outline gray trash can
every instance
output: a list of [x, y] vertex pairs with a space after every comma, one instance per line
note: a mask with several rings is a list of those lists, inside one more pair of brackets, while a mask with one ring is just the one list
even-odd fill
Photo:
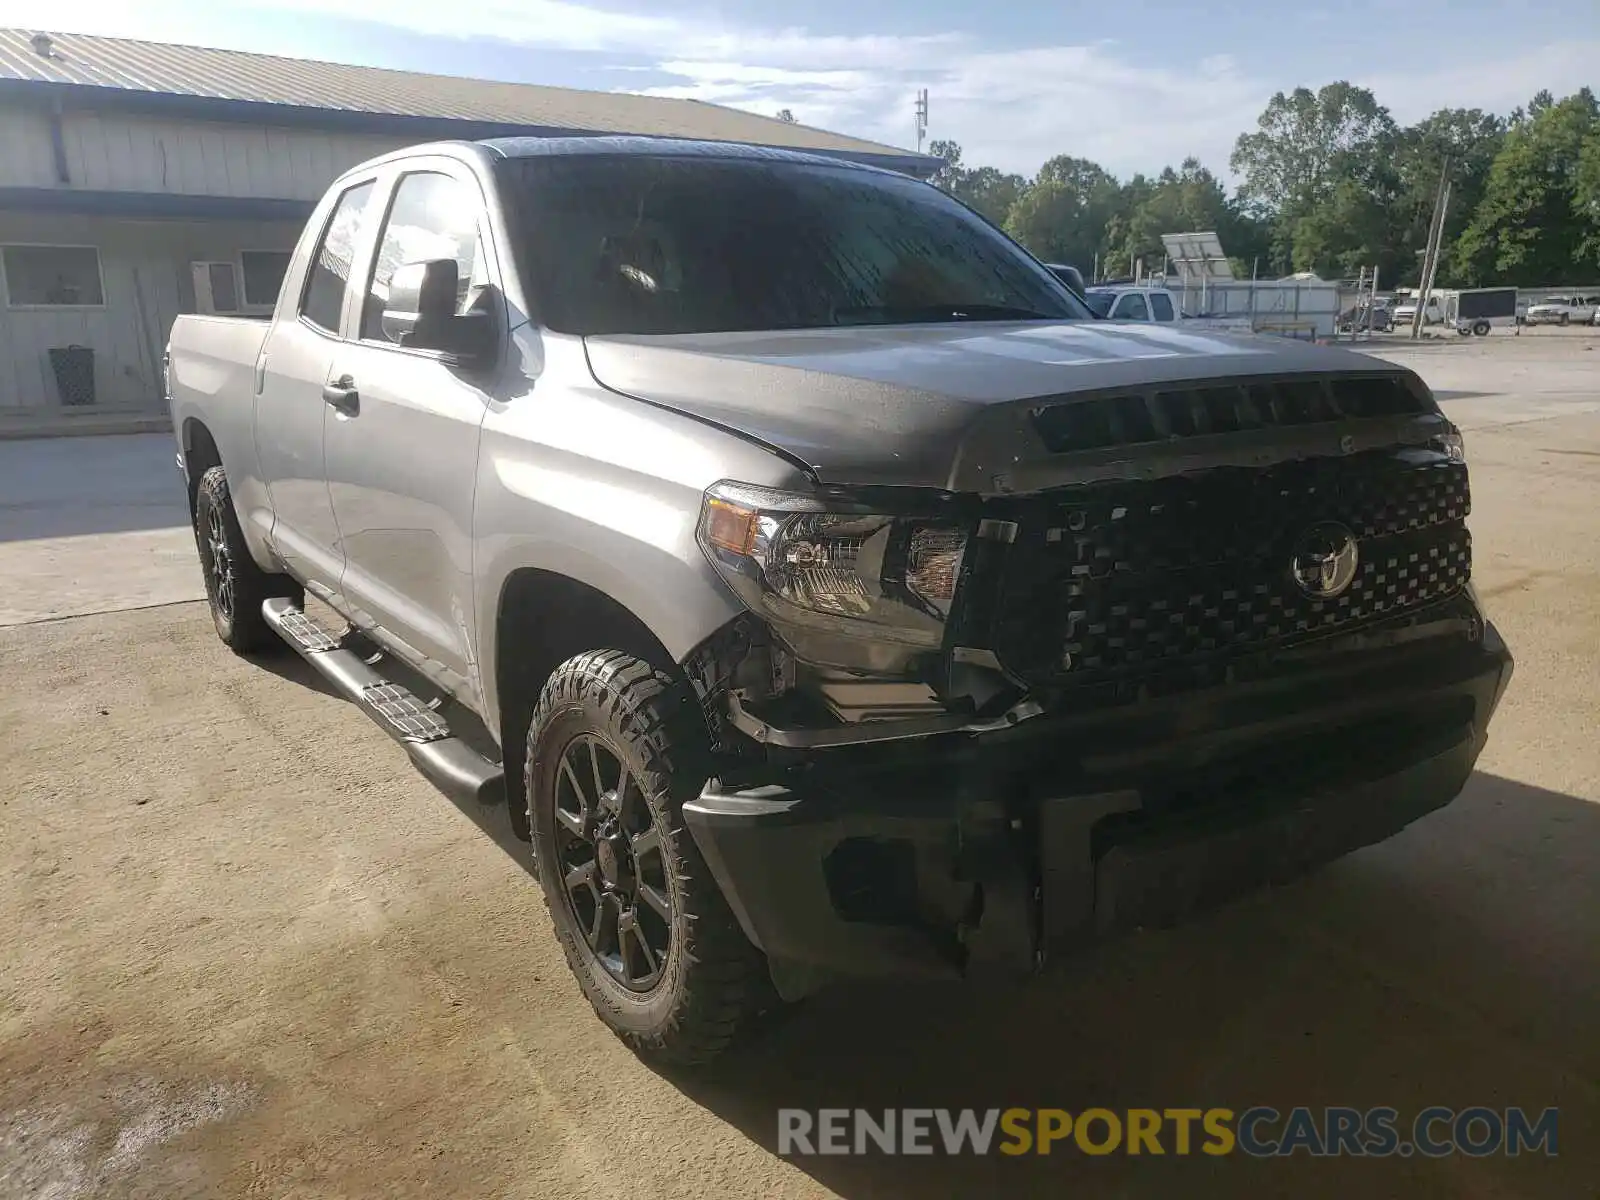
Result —
[[57, 387], [59, 402], [65, 406], [89, 406], [95, 404], [94, 352], [91, 347], [73, 345], [65, 347], [51, 348], [48, 352]]

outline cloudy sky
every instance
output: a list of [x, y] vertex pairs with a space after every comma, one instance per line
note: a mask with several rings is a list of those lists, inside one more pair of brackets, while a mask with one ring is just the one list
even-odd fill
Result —
[[1505, 112], [1544, 86], [1559, 95], [1586, 84], [1600, 87], [1600, 0], [1434, 0], [1430, 3], [1237, 0], [1225, 16], [1184, 0], [1107, 0], [1098, 4], [953, 0], [816, 0], [778, 8], [752, 0], [391, 0], [359, 4], [346, 0], [0, 0], [0, 24], [29, 27], [47, 11], [52, 31], [98, 33], [453, 74], [694, 98], [770, 114], [787, 107], [804, 123], [903, 146], [914, 143], [913, 100], [919, 87], [931, 92], [930, 136], [962, 143], [966, 161], [1029, 173], [1053, 153], [1093, 158], [1117, 174], [1157, 170], [1192, 153], [1223, 172], [1231, 145], [1276, 90], [1348, 78], [1371, 87], [1400, 121], [1413, 120], [1441, 106], [1473, 106]]

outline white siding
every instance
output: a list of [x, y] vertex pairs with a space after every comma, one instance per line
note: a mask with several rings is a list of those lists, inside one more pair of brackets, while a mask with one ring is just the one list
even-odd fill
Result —
[[96, 407], [161, 412], [160, 361], [172, 322], [177, 313], [194, 310], [190, 262], [236, 260], [241, 249], [291, 249], [301, 230], [296, 222], [128, 222], [89, 217], [62, 217], [0, 213], [0, 243], [91, 245], [99, 249], [105, 304], [97, 309], [0, 309], [0, 408], [55, 408], [59, 402], [47, 352], [50, 348], [74, 344], [91, 346], [95, 351]]
[[[72, 189], [316, 200], [339, 173], [368, 158], [400, 147], [415, 139], [313, 131], [307, 129], [161, 120], [137, 115], [66, 112], [62, 118], [63, 140]], [[0, 186], [57, 187], [48, 118], [34, 109], [0, 106]]]
[[[291, 249], [300, 231], [299, 222], [141, 221], [0, 211], [0, 243], [88, 245], [99, 249], [105, 304], [95, 309], [11, 309], [0, 294], [0, 410], [19, 407], [51, 409], [60, 402], [47, 351], [55, 346], [86, 345], [95, 350], [96, 407], [162, 411], [159, 383], [160, 359], [173, 318], [194, 306], [191, 261], [234, 261], [244, 249]], [[62, 141], [70, 183], [59, 183], [48, 117], [36, 108], [0, 104], [0, 187], [119, 191], [315, 201], [338, 174], [361, 161], [407, 144], [404, 137], [377, 137], [293, 128], [176, 121], [112, 112], [63, 114]]]
[[0, 186], [29, 187], [51, 187], [58, 186], [47, 117], [34, 109], [15, 107], [0, 107]]

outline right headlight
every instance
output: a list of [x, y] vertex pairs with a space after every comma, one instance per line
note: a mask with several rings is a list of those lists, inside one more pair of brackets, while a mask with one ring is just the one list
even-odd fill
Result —
[[957, 589], [967, 543], [967, 529], [955, 522], [858, 511], [802, 494], [725, 482], [707, 490], [697, 531], [699, 543], [718, 572], [751, 610], [779, 624], [799, 625], [851, 637], [876, 639], [930, 649], [939, 647]]

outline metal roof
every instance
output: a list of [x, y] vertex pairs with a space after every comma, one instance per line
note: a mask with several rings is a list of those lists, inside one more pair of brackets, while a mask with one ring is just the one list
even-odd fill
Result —
[[[429, 118], [554, 132], [635, 134], [750, 143], [880, 159], [933, 169], [939, 161], [907, 150], [698, 101], [491, 81], [295, 59], [244, 52], [93, 36], [0, 28], [0, 79], [71, 89], [113, 89], [125, 92], [397, 117]], [[48, 37], [47, 54], [35, 47]]]

